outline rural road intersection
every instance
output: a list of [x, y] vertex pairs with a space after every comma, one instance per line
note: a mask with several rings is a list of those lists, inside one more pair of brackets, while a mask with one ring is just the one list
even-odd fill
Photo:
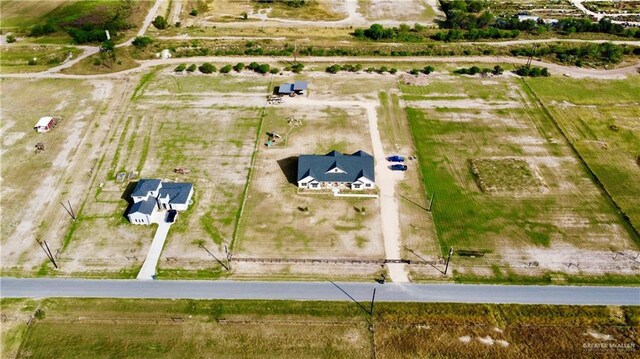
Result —
[[393, 283], [383, 284], [351, 282], [346, 283], [320, 282], [260, 282], [238, 281], [169, 281], [105, 280], [47, 278], [35, 279], [23, 278], [0, 278], [0, 298], [24, 297], [31, 298], [57, 297], [120, 298], [215, 299], [244, 299], [293, 300], [370, 301], [375, 287], [377, 301], [394, 302], [431, 302], [541, 304], [586, 305], [640, 305], [640, 287], [543, 286], [464, 285], [456, 284], [423, 284]]

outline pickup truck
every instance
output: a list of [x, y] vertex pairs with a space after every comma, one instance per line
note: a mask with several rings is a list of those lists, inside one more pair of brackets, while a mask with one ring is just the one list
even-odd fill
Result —
[[406, 165], [398, 164], [394, 164], [390, 166], [390, 169], [394, 171], [405, 171], [407, 170], [407, 166]]
[[401, 156], [395, 155], [394, 155], [387, 157], [387, 159], [390, 162], [404, 162], [405, 160], [405, 158]]

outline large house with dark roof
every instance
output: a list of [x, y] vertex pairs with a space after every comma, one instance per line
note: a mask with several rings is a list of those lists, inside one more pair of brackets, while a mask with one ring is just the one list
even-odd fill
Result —
[[303, 189], [316, 190], [339, 189], [362, 190], [375, 188], [374, 163], [374, 158], [369, 154], [363, 151], [358, 151], [350, 155], [341, 153], [337, 151], [332, 151], [325, 155], [301, 155], [298, 159], [298, 167], [297, 178], [298, 188]]
[[186, 210], [191, 203], [191, 199], [193, 195], [193, 185], [190, 183], [183, 183], [163, 182], [159, 179], [141, 179], [137, 184], [131, 195], [134, 202], [129, 211], [128, 216], [131, 223], [136, 224], [150, 224], [152, 215], [157, 211], [173, 210], [182, 211]]

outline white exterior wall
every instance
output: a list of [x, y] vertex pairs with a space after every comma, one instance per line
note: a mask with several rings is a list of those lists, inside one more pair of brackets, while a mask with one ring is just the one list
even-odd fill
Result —
[[142, 213], [131, 213], [128, 215], [130, 223], [134, 224], [145, 225], [149, 225], [150, 223], [150, 216], [147, 215]]

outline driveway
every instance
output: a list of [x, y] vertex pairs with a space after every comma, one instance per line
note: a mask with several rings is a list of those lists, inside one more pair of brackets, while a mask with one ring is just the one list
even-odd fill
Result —
[[166, 212], [157, 212], [153, 214], [152, 223], [159, 224], [145, 260], [141, 269], [137, 276], [137, 279], [142, 280], [153, 280], [156, 273], [156, 267], [164, 246], [165, 241], [172, 223], [166, 223], [164, 220]]

